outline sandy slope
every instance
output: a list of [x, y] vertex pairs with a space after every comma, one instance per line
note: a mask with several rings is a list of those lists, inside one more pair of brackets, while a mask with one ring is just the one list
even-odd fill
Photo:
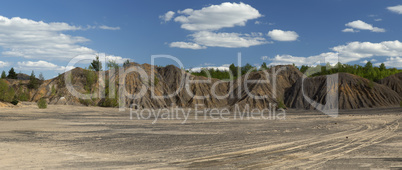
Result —
[[201, 116], [195, 121], [195, 114], [191, 115], [185, 124], [181, 124], [183, 120], [159, 120], [153, 124], [154, 119], [148, 120], [129, 119], [129, 111], [119, 113], [117, 109], [90, 107], [64, 106], [51, 106], [45, 110], [40, 110], [32, 106], [17, 108], [0, 108], [0, 169], [52, 168], [78, 168], [82, 169], [105, 168], [131, 169], [136, 168], [238, 168], [256, 169], [265, 168], [309, 168], [330, 169], [337, 168], [341, 169], [350, 168], [402, 168], [402, 131], [400, 125], [402, 118], [402, 108], [354, 110], [344, 112], [337, 118], [331, 118], [316, 112], [308, 111], [289, 111], [285, 120], [234, 120], [232, 116], [229, 120], [205, 118]]

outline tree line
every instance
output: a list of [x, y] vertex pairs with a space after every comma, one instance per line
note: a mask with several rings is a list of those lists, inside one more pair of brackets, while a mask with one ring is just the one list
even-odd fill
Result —
[[[402, 69], [390, 68], [386, 68], [384, 62], [377, 67], [373, 65], [369, 60], [364, 66], [359, 65], [355, 64], [356, 65], [343, 64], [339, 62], [333, 66], [328, 63], [325, 66], [321, 65], [312, 66], [304, 65], [298, 67], [293, 64], [293, 66], [306, 75], [310, 77], [333, 74], [337, 73], [342, 72], [353, 74], [373, 81], [378, 81], [384, 78], [397, 73], [402, 72]], [[199, 72], [191, 72], [192, 75], [199, 76], [209, 77], [218, 79], [223, 80], [231, 80], [231, 72], [234, 80], [250, 71], [252, 72], [256, 71], [267, 70], [273, 66], [268, 66], [265, 62], [258, 68], [253, 66], [247, 63], [244, 67], [236, 66], [233, 64], [230, 65], [228, 70], [222, 70], [211, 68], [207, 69], [203, 69]], [[186, 70], [189, 72], [191, 70]]]
[[402, 72], [402, 70], [401, 69], [391, 68], [386, 68], [385, 64], [383, 63], [379, 65], [381, 66], [375, 67], [377, 66], [373, 66], [372, 62], [368, 61], [364, 66], [359, 65], [355, 64], [356, 65], [343, 64], [339, 62], [336, 65], [332, 66], [328, 63], [324, 66], [310, 66], [302, 65], [299, 70], [305, 74], [312, 77], [317, 76], [323, 75], [327, 75], [341, 72], [353, 74], [367, 79], [373, 81], [378, 81], [384, 78], [394, 74]]

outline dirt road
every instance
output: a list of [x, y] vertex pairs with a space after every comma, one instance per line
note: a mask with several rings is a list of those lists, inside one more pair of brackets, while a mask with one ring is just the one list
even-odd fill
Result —
[[402, 108], [353, 110], [345, 111], [337, 118], [332, 118], [317, 112], [309, 111], [288, 111], [285, 120], [223, 119], [218, 119], [190, 116], [184, 125], [182, 120], [165, 120], [159, 119], [156, 123], [152, 117], [148, 120], [140, 120], [134, 115], [132, 120], [128, 111], [119, 113], [118, 109], [107, 108], [68, 106], [51, 106], [43, 111], [32, 106], [26, 106], [19, 108], [0, 108], [0, 169], [20, 168], [18, 169], [35, 168], [39, 169], [68, 168], [92, 169], [97, 168], [117, 168], [121, 169], [144, 168], [234, 168], [257, 169], [265, 168], [269, 169], [282, 168], [320, 169], [371, 168], [402, 168], [402, 132], [400, 123], [402, 123]]

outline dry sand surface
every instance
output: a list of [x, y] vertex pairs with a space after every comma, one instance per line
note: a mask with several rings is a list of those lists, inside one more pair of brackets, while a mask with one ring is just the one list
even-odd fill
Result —
[[26, 169], [30, 168], [39, 169], [71, 168], [88, 169], [116, 168], [120, 169], [147, 168], [230, 168], [261, 169], [290, 168], [335, 169], [378, 168], [395, 169], [402, 168], [402, 131], [400, 125], [402, 121], [402, 108], [352, 110], [345, 111], [337, 118], [332, 118], [314, 111], [288, 111], [285, 120], [244, 120], [204, 118], [195, 120], [194, 113], [185, 124], [181, 124], [182, 120], [160, 120], [152, 125], [153, 119], [147, 120], [129, 119], [129, 111], [119, 113], [118, 109], [107, 108], [51, 105], [48, 109], [42, 110], [30, 105], [22, 107], [14, 108], [0, 108], [0, 169]]

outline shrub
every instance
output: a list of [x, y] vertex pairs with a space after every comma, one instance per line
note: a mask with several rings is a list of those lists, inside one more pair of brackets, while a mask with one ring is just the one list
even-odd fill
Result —
[[94, 106], [95, 105], [95, 101], [92, 99], [79, 99], [80, 103], [86, 106]]
[[25, 92], [21, 92], [23, 93], [18, 94], [18, 98], [17, 96], [18, 100], [23, 101], [29, 101], [30, 96], [29, 93]]
[[102, 101], [101, 100], [100, 106], [103, 107], [115, 107], [119, 106], [118, 99], [118, 89], [116, 88], [114, 92], [115, 96], [113, 97], [115, 98], [111, 98], [109, 95], [110, 93], [114, 93], [112, 92], [110, 92], [109, 86], [109, 82], [110, 81], [106, 80], [105, 85], [105, 94], [106, 98]]
[[43, 98], [41, 98], [37, 103], [38, 107], [41, 109], [46, 109], [47, 107], [47, 101]]
[[6, 82], [5, 80], [0, 79], [0, 101], [8, 102], [12, 102], [14, 98], [15, 94], [15, 92], [14, 88], [10, 87], [9, 86]]
[[278, 104], [278, 108], [281, 109], [286, 109], [287, 108], [283, 101], [284, 100], [279, 100]]
[[56, 94], [56, 90], [54, 86], [55, 85], [52, 85], [51, 90], [51, 94], [52, 96]]
[[11, 100], [11, 104], [16, 105], [20, 102], [19, 101], [15, 99], [12, 101]]
[[97, 77], [96, 73], [94, 71], [86, 70], [85, 69], [86, 83], [84, 88], [88, 91], [86, 92], [91, 92], [92, 90], [93, 85], [96, 83]]
[[99, 105], [102, 107], [115, 107], [119, 106], [118, 99], [116, 98], [112, 98], [106, 97], [104, 101]]
[[157, 85], [159, 82], [159, 80], [157, 76], [155, 74], [154, 79], [154, 86], [158, 86]]

